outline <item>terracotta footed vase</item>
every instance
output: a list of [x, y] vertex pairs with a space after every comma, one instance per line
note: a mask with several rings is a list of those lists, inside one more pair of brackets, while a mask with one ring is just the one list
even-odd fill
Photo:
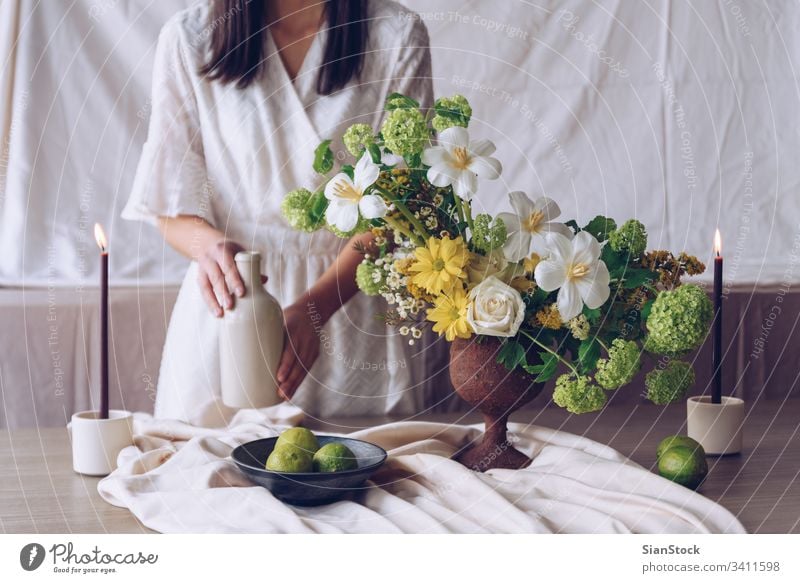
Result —
[[450, 377], [457, 394], [474, 408], [482, 413], [486, 429], [482, 436], [460, 450], [454, 457], [457, 461], [474, 470], [482, 472], [493, 468], [516, 469], [524, 467], [530, 463], [531, 459], [513, 447], [507, 436], [507, 422], [510, 414], [536, 397], [543, 388], [544, 384], [532, 382], [534, 377], [520, 370], [510, 371], [496, 360], [502, 344], [500, 339], [493, 337], [482, 337], [481, 341], [457, 339], [450, 344]]

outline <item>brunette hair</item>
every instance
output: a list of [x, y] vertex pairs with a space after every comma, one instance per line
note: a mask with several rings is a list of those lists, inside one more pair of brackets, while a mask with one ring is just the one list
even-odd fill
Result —
[[[198, 71], [207, 78], [225, 83], [235, 83], [238, 88], [246, 88], [261, 74], [264, 60], [264, 36], [269, 25], [267, 21], [267, 2], [276, 0], [213, 0], [206, 29], [210, 30], [209, 58]], [[343, 87], [361, 72], [367, 37], [366, 0], [325, 0], [325, 16], [328, 32], [325, 46], [323, 63], [317, 79], [317, 92], [321, 95], [328, 95]]]

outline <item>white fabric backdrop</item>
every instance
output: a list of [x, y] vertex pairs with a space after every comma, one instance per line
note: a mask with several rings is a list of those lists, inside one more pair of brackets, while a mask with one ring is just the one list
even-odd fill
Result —
[[[719, 222], [726, 243], [728, 280], [734, 284], [773, 283], [797, 280], [800, 167], [794, 159], [800, 148], [796, 111], [800, 105], [800, 5], [790, 0], [754, 0], [605, 2], [541, 0], [537, 2], [437, 1], [407, 0], [410, 7], [421, 11], [430, 29], [437, 95], [461, 91], [475, 105], [474, 133], [496, 140], [505, 168], [503, 180], [484, 190], [479, 203], [494, 211], [506, 208], [505, 193], [509, 188], [543, 192], [557, 199], [566, 213], [585, 221], [598, 213], [639, 217], [650, 228], [652, 246], [687, 249], [708, 260], [713, 227]], [[90, 225], [98, 220], [106, 224], [112, 240], [114, 282], [149, 284], [180, 281], [184, 265], [149, 226], [125, 223], [119, 219], [145, 135], [151, 65], [159, 25], [189, 0], [78, 0], [69, 3], [16, 0], [19, 5], [19, 49], [13, 62], [0, 54], [4, 83], [13, 65], [13, 115], [1, 145], [8, 189], [0, 195], [0, 285], [70, 284], [87, 277], [92, 282], [97, 267]]]

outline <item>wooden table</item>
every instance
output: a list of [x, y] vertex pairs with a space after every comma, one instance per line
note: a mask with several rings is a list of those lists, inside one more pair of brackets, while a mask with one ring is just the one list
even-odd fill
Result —
[[[97, 493], [97, 479], [79, 476], [72, 472], [70, 448], [66, 430], [61, 427], [0, 432], [0, 533], [64, 533], [68, 532], [151, 533], [129, 511], [106, 504]], [[749, 409], [745, 434], [746, 448], [741, 455], [709, 458], [710, 473], [700, 492], [732, 511], [751, 533], [800, 533], [800, 400], [794, 399], [784, 402], [764, 401]], [[653, 469], [656, 445], [664, 436], [681, 432], [685, 417], [684, 404], [664, 408], [648, 405], [628, 405], [610, 406], [597, 415], [572, 416], [555, 407], [519, 412], [513, 417], [514, 421], [548, 426], [583, 435], [611, 446], [647, 468]], [[316, 430], [344, 433], [392, 420], [387, 418], [352, 418], [338, 421], [309, 421], [306, 425]], [[419, 415], [415, 420], [468, 423], [477, 422], [476, 415]]]

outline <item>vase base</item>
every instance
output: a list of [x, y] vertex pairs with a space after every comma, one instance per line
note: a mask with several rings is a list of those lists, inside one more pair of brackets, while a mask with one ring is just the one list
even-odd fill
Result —
[[472, 470], [482, 472], [495, 468], [506, 469], [518, 469], [523, 468], [530, 464], [532, 460], [527, 456], [515, 448], [508, 441], [497, 443], [487, 443], [485, 440], [467, 447], [456, 454], [453, 459]]

